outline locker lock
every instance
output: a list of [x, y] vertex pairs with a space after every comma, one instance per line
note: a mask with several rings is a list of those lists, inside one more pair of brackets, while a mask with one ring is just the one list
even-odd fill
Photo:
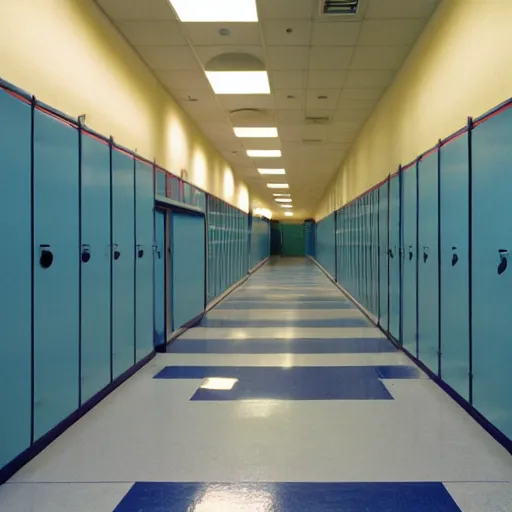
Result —
[[428, 259], [429, 255], [429, 247], [425, 246], [423, 248], [423, 262], [426, 263]]
[[161, 251], [160, 251], [158, 246], [157, 245], [153, 245], [153, 250], [158, 259], [161, 259]]
[[121, 254], [119, 250], [119, 248], [118, 244], [114, 244], [113, 247], [114, 250], [113, 253], [114, 260], [118, 260]]
[[40, 253], [40, 257], [39, 261], [40, 265], [43, 269], [47, 269], [52, 265], [54, 257], [52, 252], [50, 249], [50, 245], [46, 244], [41, 244], [40, 247], [41, 252]]
[[452, 267], [453, 267], [458, 263], [459, 259], [457, 252], [454, 252], [456, 251], [457, 251], [457, 247], [452, 247], [452, 251], [454, 251], [452, 258]]
[[413, 258], [413, 247], [411, 244], [409, 247], [409, 260], [410, 262]]
[[139, 259], [142, 258], [143, 258], [144, 254], [143, 246], [141, 245], [137, 245], [137, 255]]
[[394, 254], [392, 249], [389, 249], [388, 252], [388, 254], [390, 258], [394, 258]]
[[509, 251], [505, 249], [499, 249], [500, 262], [498, 266], [497, 271], [498, 275], [500, 275], [504, 273], [507, 268], [508, 264], [508, 259], [507, 257], [509, 253]]
[[90, 249], [90, 245], [86, 244], [83, 244], [82, 246], [81, 261], [84, 263], [88, 263], [90, 260], [91, 256]]

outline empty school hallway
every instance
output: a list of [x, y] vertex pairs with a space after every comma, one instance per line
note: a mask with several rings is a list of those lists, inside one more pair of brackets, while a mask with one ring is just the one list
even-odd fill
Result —
[[312, 261], [300, 259], [272, 259], [205, 316], [198, 327], [191, 328], [72, 427], [0, 488], [0, 510], [8, 512], [314, 512], [504, 512], [512, 510], [512, 457], [496, 441], [400, 351], [355, 307]]

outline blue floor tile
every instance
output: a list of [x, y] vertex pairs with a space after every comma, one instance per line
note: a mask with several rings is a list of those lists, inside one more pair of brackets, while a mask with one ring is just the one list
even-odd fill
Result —
[[441, 482], [409, 483], [177, 483], [139, 482], [134, 484], [114, 512], [278, 512], [462, 512]]
[[284, 320], [265, 320], [213, 319], [204, 317], [199, 325], [203, 327], [281, 327], [345, 327], [369, 327], [373, 325], [365, 318], [320, 319], [292, 320], [282, 319]]
[[214, 339], [179, 339], [168, 346], [167, 352], [171, 353], [232, 354], [280, 354], [284, 353], [301, 354], [342, 354], [377, 353], [392, 353], [397, 351], [393, 344], [384, 338], [363, 338], [317, 339], [294, 338], [290, 339], [224, 339], [220, 340]]
[[419, 378], [419, 371], [412, 367], [408, 373], [399, 366], [353, 366], [331, 367], [230, 367], [186, 366], [170, 366], [161, 370], [154, 378], [159, 379], [191, 379], [200, 380], [208, 378], [236, 379], [235, 385], [229, 390], [208, 389], [199, 387], [191, 399], [195, 401], [228, 401], [248, 399], [310, 400], [392, 400], [393, 398], [381, 381], [379, 375], [384, 374], [391, 378]]

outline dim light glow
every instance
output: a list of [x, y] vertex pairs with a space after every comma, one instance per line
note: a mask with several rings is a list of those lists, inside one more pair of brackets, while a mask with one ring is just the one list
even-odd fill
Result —
[[258, 22], [258, 15], [256, 5], [256, 0], [169, 0], [179, 18], [183, 22]]
[[290, 198], [278, 198], [274, 200], [279, 203], [291, 203], [292, 201], [292, 199]]
[[276, 197], [290, 197], [291, 194], [287, 193], [273, 193], [273, 196]]
[[267, 71], [206, 71], [206, 75], [213, 89], [216, 94], [270, 94], [270, 86]]
[[278, 158], [282, 156], [282, 154], [281, 150], [247, 150], [247, 154], [249, 157], [260, 158]]
[[272, 213], [270, 210], [263, 208], [255, 208], [253, 211], [253, 215], [266, 217], [267, 219], [271, 219], [272, 217]]
[[292, 213], [294, 212], [285, 212], [284, 215], [288, 217], [295, 215]]
[[258, 172], [262, 175], [282, 175], [286, 174], [286, 173], [285, 169], [258, 169]]
[[283, 205], [279, 205], [283, 208], [293, 208], [293, 205], [285, 204], [281, 204]]
[[236, 136], [240, 138], [278, 138], [278, 133], [277, 128], [273, 127], [235, 127], [234, 130]]
[[266, 185], [268, 186], [267, 187], [271, 189], [288, 189], [290, 185], [286, 184], [280, 184], [274, 183], [270, 183]]

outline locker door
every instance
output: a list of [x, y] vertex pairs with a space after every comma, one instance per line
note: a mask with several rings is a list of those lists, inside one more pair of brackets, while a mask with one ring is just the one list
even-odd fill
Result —
[[388, 305], [388, 254], [388, 187], [389, 183], [387, 180], [379, 189], [379, 236], [380, 256], [379, 260], [380, 270], [380, 305], [379, 309], [380, 313], [379, 323], [382, 328], [387, 331], [389, 330]]
[[140, 360], [153, 350], [153, 260], [154, 224], [154, 181], [153, 166], [136, 160], [135, 167], [136, 186], [135, 190], [136, 198], [136, 362]]
[[399, 215], [400, 209], [400, 180], [399, 176], [395, 176], [389, 181], [390, 192], [389, 196], [390, 200], [389, 209], [389, 273], [390, 274], [389, 281], [389, 298], [390, 302], [389, 307], [390, 316], [389, 321], [389, 332], [395, 339], [401, 342], [399, 329], [400, 321], [400, 276], [399, 272], [400, 264], [400, 242], [399, 233], [400, 219]]
[[0, 469], [30, 445], [31, 437], [31, 243], [31, 107], [0, 89], [0, 239], [3, 245], [0, 268], [0, 409], [2, 416], [0, 423]]
[[201, 216], [172, 212], [172, 262], [173, 284], [173, 310], [174, 328], [178, 329], [204, 311], [204, 217]]
[[472, 290], [473, 376], [473, 405], [490, 421], [508, 437], [512, 439], [512, 345], [510, 337], [510, 317], [512, 309], [512, 263], [510, 253], [512, 249], [512, 236], [510, 226], [512, 215], [512, 177], [511, 173], [512, 151], [512, 110], [508, 109], [487, 120], [475, 128], [472, 137], [473, 192], [472, 199], [473, 217], [472, 262]]
[[166, 274], [165, 227], [165, 221], [166, 213], [160, 209], [155, 212], [155, 249], [154, 254], [155, 258], [154, 279], [154, 347], [165, 345], [166, 341], [166, 303], [165, 299], [166, 293]]
[[464, 134], [442, 148], [440, 160], [441, 164], [440, 182], [441, 202], [441, 307], [442, 372], [443, 380], [467, 400], [469, 399], [469, 326], [468, 245], [468, 215], [469, 211], [468, 196], [468, 176], [469, 172], [468, 151], [468, 135]]
[[417, 167], [415, 163], [413, 166], [403, 171], [402, 177], [403, 189], [402, 223], [403, 235], [403, 246], [404, 250], [403, 259], [403, 300], [402, 304], [403, 310], [403, 336], [402, 345], [413, 355], [417, 356], [416, 307], [416, 282], [417, 256], [416, 252], [417, 248]]
[[108, 145], [82, 132], [81, 165], [81, 339], [81, 403], [85, 402], [109, 383], [111, 378], [110, 315], [110, 213], [110, 150]]
[[418, 294], [418, 355], [421, 361], [427, 365], [434, 373], [438, 374], [438, 321], [438, 301], [439, 297], [438, 278], [438, 151], [425, 157], [418, 164], [419, 195], [418, 199], [419, 221], [418, 237], [419, 239]]
[[131, 156], [112, 148], [112, 295], [112, 344], [113, 378], [117, 377], [132, 366], [135, 361], [135, 336], [134, 315], [135, 311], [134, 294], [135, 251], [134, 214], [134, 160]]
[[38, 439], [79, 407], [79, 263], [80, 259], [79, 240], [79, 171], [78, 130], [36, 109], [34, 116], [34, 321], [34, 438]]
[[162, 234], [165, 246], [165, 252], [163, 253], [165, 258], [165, 311], [167, 339], [169, 339], [173, 331], [173, 318], [172, 289], [173, 286], [172, 281], [172, 265], [171, 244], [172, 240], [171, 219], [171, 211], [165, 211], [164, 228], [164, 233]]

